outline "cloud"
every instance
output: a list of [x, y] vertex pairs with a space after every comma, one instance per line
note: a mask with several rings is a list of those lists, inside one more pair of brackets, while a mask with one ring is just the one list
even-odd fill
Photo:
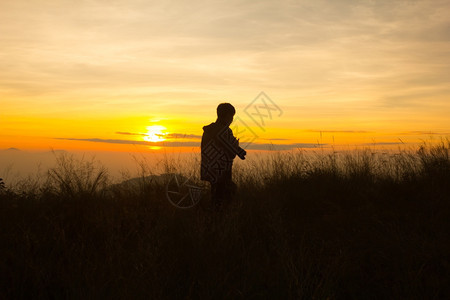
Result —
[[291, 140], [293, 139], [281, 138], [263, 138], [263, 140], [278, 141], [284, 141]]
[[374, 146], [391, 145], [395, 145], [406, 144], [403, 142], [375, 142], [371, 143], [363, 143], [359, 145], [366, 146]]
[[446, 132], [440, 132], [426, 131], [404, 131], [406, 132], [401, 132], [397, 134], [400, 135], [446, 135], [450, 134], [450, 133]]
[[310, 143], [295, 143], [287, 144], [257, 143], [253, 143], [248, 145], [246, 149], [255, 150], [269, 150], [276, 151], [289, 150], [302, 148], [301, 149], [319, 148], [325, 146], [327, 146], [327, 144]]
[[[167, 139], [201, 139], [202, 137], [203, 136], [193, 134], [177, 133], [171, 133], [167, 134], [155, 134], [155, 135], [166, 138]], [[123, 132], [116, 132], [116, 134], [134, 136], [148, 136], [148, 134], [141, 133]]]
[[304, 132], [324, 133], [371, 133], [371, 131], [355, 130], [304, 130]]
[[[82, 139], [84, 138], [54, 138], [60, 140], [65, 140], [80, 141], [100, 143], [122, 144], [139, 145], [149, 146], [170, 147], [200, 147], [200, 142], [188, 142], [168, 141], [158, 142], [136, 141], [130, 140], [112, 139], [90, 138]], [[251, 150], [288, 150], [300, 148], [315, 148], [328, 145], [327, 144], [307, 143], [276, 144], [270, 143], [251, 143], [245, 148]]]
[[139, 136], [147, 136], [146, 134], [140, 133], [123, 132], [114, 132], [117, 134], [124, 135]]
[[[203, 137], [200, 135], [191, 134], [175, 133], [170, 133], [165, 135], [163, 134], [159, 136], [163, 136], [168, 139], [200, 139]], [[157, 135], [159, 135], [158, 133]]]
[[172, 147], [199, 147], [200, 144], [197, 142], [173, 142], [169, 141], [157, 142], [137, 141], [131, 140], [113, 139], [91, 138], [82, 139], [84, 138], [56, 138], [54, 139], [63, 140], [82, 141], [89, 142], [104, 143], [119, 144], [140, 145], [149, 146]]

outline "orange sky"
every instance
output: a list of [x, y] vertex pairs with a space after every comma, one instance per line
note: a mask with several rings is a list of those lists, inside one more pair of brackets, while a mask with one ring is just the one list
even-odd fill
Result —
[[[242, 0], [220, 1], [99, 1], [2, 0], [0, 8], [0, 150], [13, 147], [25, 150], [65, 149], [70, 150], [152, 151], [162, 147], [182, 147], [189, 151], [197, 147], [203, 126], [215, 120], [215, 108], [221, 102], [230, 102], [237, 108], [237, 134], [248, 149], [272, 149], [309, 148], [319, 144], [352, 146], [378, 143], [387, 147], [450, 135], [450, 18], [449, 1], [246, 1]], [[153, 145], [154, 136], [165, 138], [164, 142]], [[257, 96], [265, 92], [267, 107]]]

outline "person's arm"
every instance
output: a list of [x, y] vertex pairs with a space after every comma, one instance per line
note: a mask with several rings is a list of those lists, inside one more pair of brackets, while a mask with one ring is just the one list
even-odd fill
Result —
[[245, 160], [245, 157], [247, 153], [243, 148], [239, 147], [237, 155], [238, 155], [238, 156], [241, 160]]
[[226, 128], [218, 134], [217, 139], [217, 140], [221, 146], [227, 154], [229, 158], [234, 159], [234, 158], [237, 154], [241, 159], [245, 159], [246, 151], [239, 146], [239, 141], [235, 138], [231, 129], [230, 128]]
[[245, 158], [246, 153], [247, 154], [245, 150], [239, 146], [239, 139], [237, 139], [235, 138], [231, 129], [229, 129], [230, 139], [230, 144], [231, 142], [233, 146], [234, 144], [234, 153], [242, 160], [246, 159]]

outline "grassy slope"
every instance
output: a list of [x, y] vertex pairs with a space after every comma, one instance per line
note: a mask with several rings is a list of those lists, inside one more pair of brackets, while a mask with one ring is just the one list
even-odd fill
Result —
[[0, 298], [215, 298], [387, 299], [392, 298], [442, 299], [450, 296], [450, 146], [448, 142], [437, 146], [426, 146], [415, 152], [404, 152], [388, 158], [378, 156], [366, 151], [343, 155], [324, 155], [311, 159], [297, 154], [277, 155], [245, 170], [235, 170], [239, 191], [235, 199], [221, 212], [211, 212], [206, 199], [193, 209], [185, 210], [176, 209], [165, 200], [164, 186], [157, 182], [144, 182], [138, 187], [116, 186], [107, 190], [104, 170], [88, 162], [78, 162], [60, 158], [58, 167], [52, 170], [47, 181], [28, 190], [13, 191], [0, 187]]

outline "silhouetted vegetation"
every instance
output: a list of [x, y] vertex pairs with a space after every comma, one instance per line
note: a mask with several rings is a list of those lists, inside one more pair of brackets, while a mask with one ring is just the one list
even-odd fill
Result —
[[[21, 298], [130, 298], [163, 299], [167, 298], [210, 299], [234, 298], [251, 299], [449, 299], [450, 292], [450, 144], [448, 140], [436, 145], [425, 145], [416, 151], [399, 151], [394, 155], [366, 150], [343, 153], [308, 155], [304, 153], [276, 153], [256, 163], [240, 164], [235, 169], [234, 177], [239, 187], [237, 198], [219, 213], [210, 210], [207, 198], [190, 210], [178, 210], [166, 200], [164, 182], [145, 172], [145, 165], [140, 179], [114, 185], [108, 184], [106, 169], [92, 161], [78, 161], [69, 156], [58, 157], [58, 165], [37, 183], [31, 179], [19, 189], [0, 183], [0, 299]], [[184, 173], [197, 174], [198, 163]], [[166, 162], [170, 172], [176, 168]]]

